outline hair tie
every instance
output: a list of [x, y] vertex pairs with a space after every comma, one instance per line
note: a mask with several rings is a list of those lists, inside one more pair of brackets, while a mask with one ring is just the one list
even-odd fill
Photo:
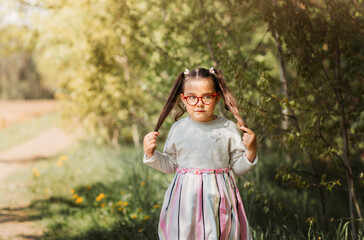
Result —
[[209, 69], [210, 73], [215, 74], [214, 68], [212, 67]]
[[189, 74], [189, 70], [186, 68], [184, 72], [184, 76], [185, 75]]

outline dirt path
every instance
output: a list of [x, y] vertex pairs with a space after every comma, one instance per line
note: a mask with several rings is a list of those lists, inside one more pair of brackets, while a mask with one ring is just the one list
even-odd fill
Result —
[[22, 206], [24, 207], [10, 208], [9, 209], [5, 208], [0, 210], [0, 236], [4, 239], [12, 239], [16, 240], [21, 239], [21, 240], [30, 239], [39, 239], [42, 234], [42, 230], [36, 222], [31, 218], [32, 212], [27, 206]]
[[[27, 166], [31, 163], [42, 158], [47, 158], [76, 143], [78, 135], [67, 133], [56, 127], [52, 127], [35, 137], [5, 151], [0, 154], [0, 193], [5, 194], [1, 189], [16, 189], [20, 187], [14, 183], [8, 182], [4, 183], [4, 180], [12, 173]], [[0, 205], [0, 239], [11, 240], [39, 239], [42, 234], [42, 230], [36, 219], [32, 219], [32, 210], [29, 206], [29, 202], [23, 201], [17, 198], [17, 202], [10, 202]], [[57, 101], [47, 100], [45, 101], [22, 101], [0, 102], [0, 130], [5, 127], [15, 123], [26, 121], [34, 117], [53, 111], [57, 111]], [[3, 194], [2, 199], [11, 199], [11, 196], [4, 196]]]
[[71, 136], [60, 129], [55, 127], [53, 127], [35, 137], [24, 142], [19, 145], [0, 153], [0, 170], [1, 168], [0, 182], [6, 178], [9, 174], [21, 167], [26, 166], [30, 163], [43, 158], [47, 158], [58, 153], [59, 151], [64, 149], [68, 147], [74, 143], [75, 138], [74, 140]]
[[0, 100], [0, 130], [15, 123], [24, 122], [41, 115], [47, 113], [55, 111], [59, 108], [59, 103], [55, 100], [14, 100], [4, 101]]

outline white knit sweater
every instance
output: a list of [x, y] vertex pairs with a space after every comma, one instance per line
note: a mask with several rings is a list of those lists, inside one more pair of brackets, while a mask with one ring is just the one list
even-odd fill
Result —
[[258, 153], [253, 162], [250, 162], [245, 155], [246, 148], [242, 142], [242, 131], [231, 121], [223, 117], [219, 116], [215, 119], [207, 122], [201, 122], [193, 121], [190, 117], [186, 117], [174, 123], [171, 128], [162, 153], [156, 150], [150, 159], [144, 154], [143, 162], [148, 165], [156, 169], [166, 173], [174, 173], [177, 168], [219, 169], [231, 167], [234, 173], [239, 176], [245, 175], [258, 161]]

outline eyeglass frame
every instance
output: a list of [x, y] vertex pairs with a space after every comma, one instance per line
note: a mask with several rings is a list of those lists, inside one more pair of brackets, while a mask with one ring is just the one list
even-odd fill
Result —
[[[194, 95], [187, 96], [187, 97], [182, 93], [184, 99], [187, 103], [187, 104], [191, 106], [196, 106], [199, 102], [201, 98], [201, 101], [204, 105], [211, 105], [214, 100], [218, 94], [219, 93], [210, 94], [206, 94], [201, 97], [198, 97]], [[202, 100], [203, 97], [208, 95], [208, 96], [212, 96], [213, 98], [211, 103], [207, 104]], [[192, 96], [195, 96], [197, 98], [197, 102], [194, 104], [193, 105], [188, 102], [187, 98]]]

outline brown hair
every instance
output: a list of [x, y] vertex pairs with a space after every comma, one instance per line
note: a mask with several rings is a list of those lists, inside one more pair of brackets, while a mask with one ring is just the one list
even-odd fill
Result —
[[[211, 73], [208, 69], [202, 68], [190, 70], [188, 74], [180, 73], [176, 79], [171, 92], [170, 93], [166, 103], [162, 111], [157, 124], [154, 131], [158, 131], [166, 118], [176, 103], [176, 101], [180, 99], [179, 96], [183, 91], [184, 83], [189, 79], [210, 78], [214, 80], [215, 86], [215, 90], [222, 95], [225, 104], [225, 108], [230, 111], [238, 122], [238, 124], [243, 126], [247, 126], [245, 122], [242, 119], [240, 115], [234, 98], [227, 87], [225, 78], [219, 70], [213, 67], [214, 73]], [[177, 121], [187, 110], [180, 104], [180, 100], [176, 105], [181, 109], [176, 115], [174, 120]]]

